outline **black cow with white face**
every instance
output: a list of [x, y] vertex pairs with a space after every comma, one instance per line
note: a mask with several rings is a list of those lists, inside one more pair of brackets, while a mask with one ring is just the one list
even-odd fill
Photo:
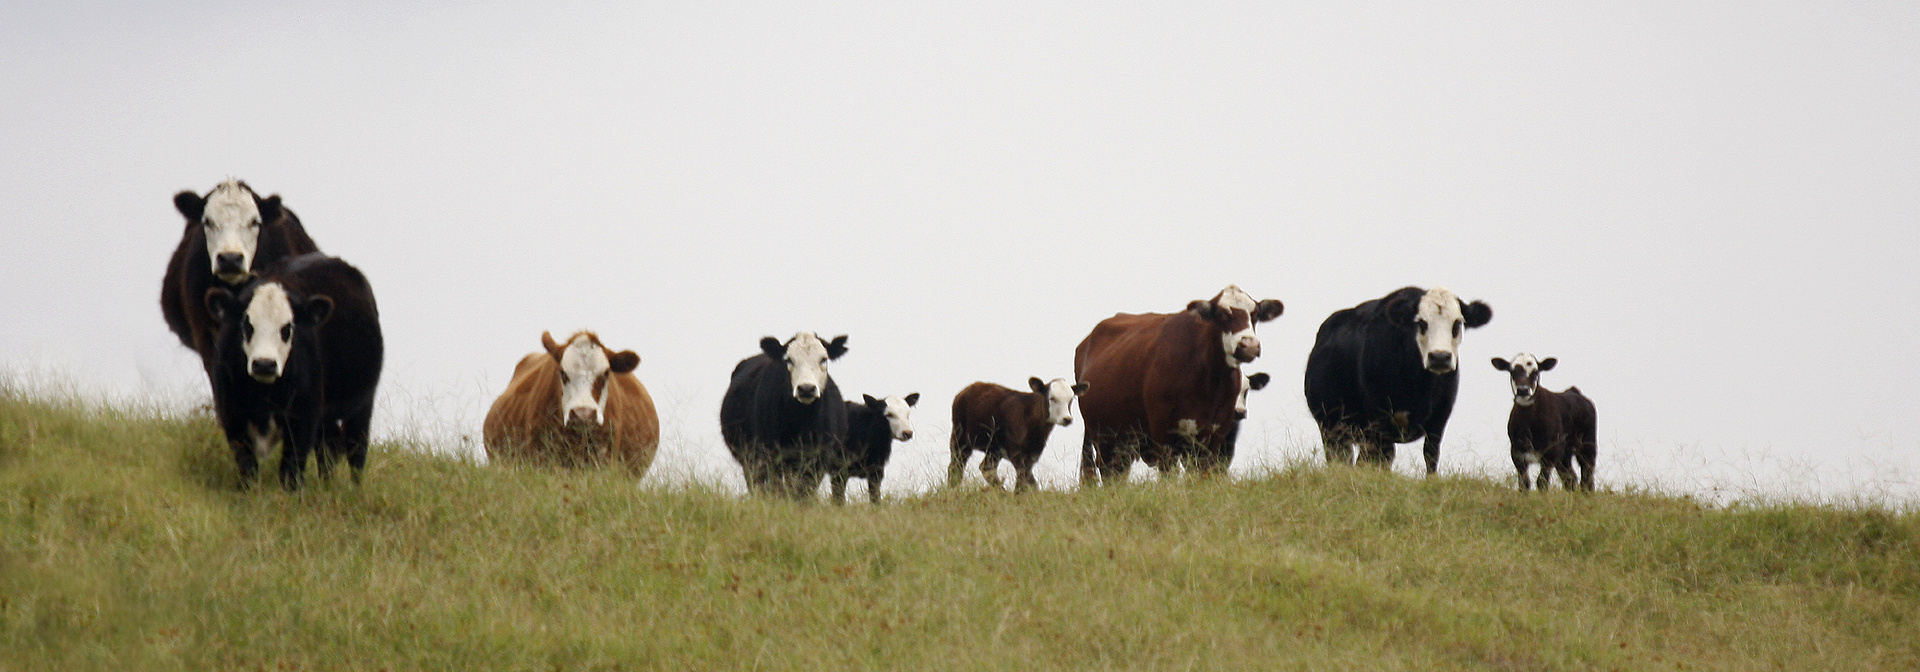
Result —
[[750, 493], [782, 494], [800, 500], [808, 499], [844, 449], [849, 430], [847, 410], [837, 386], [827, 372], [828, 363], [845, 355], [847, 338], [844, 334], [826, 342], [812, 332], [800, 332], [784, 343], [770, 336], [761, 340], [762, 353], [741, 361], [733, 371], [721, 408], [721, 434], [734, 458], [741, 464]]
[[1508, 427], [1512, 459], [1517, 471], [1521, 491], [1529, 488], [1529, 466], [1540, 465], [1536, 487], [1543, 490], [1550, 486], [1549, 473], [1557, 473], [1564, 487], [1570, 490], [1576, 487], [1573, 464], [1576, 460], [1580, 467], [1578, 488], [1593, 490], [1593, 473], [1597, 452], [1596, 412], [1593, 403], [1575, 386], [1558, 393], [1540, 388], [1539, 377], [1541, 372], [1554, 369], [1557, 358], [1536, 359], [1532, 354], [1520, 353], [1511, 360], [1492, 358], [1493, 368], [1509, 373], [1514, 401]]
[[357, 483], [364, 469], [375, 390], [383, 360], [383, 344], [373, 292], [361, 272], [343, 261], [316, 253], [288, 259], [263, 269], [236, 294], [221, 286], [206, 290], [205, 307], [220, 325], [211, 377], [217, 414], [236, 459], [244, 488], [256, 478], [259, 456], [278, 442], [282, 447], [279, 473], [282, 484], [290, 490], [300, 486], [308, 453], [316, 454], [322, 477], [328, 476], [335, 461], [347, 459]]
[[1424, 452], [1427, 474], [1436, 471], [1441, 440], [1458, 390], [1458, 348], [1465, 329], [1481, 327], [1490, 321], [1493, 311], [1481, 301], [1465, 302], [1443, 286], [1427, 290], [1410, 286], [1334, 313], [1320, 326], [1305, 371], [1305, 391], [1310, 411], [1320, 428], [1328, 463], [1353, 463], [1357, 446], [1359, 461], [1390, 467], [1396, 444], [1425, 439]]

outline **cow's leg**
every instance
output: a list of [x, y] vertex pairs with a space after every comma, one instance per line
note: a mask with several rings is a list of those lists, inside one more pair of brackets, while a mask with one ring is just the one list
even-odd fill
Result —
[[1577, 489], [1579, 484], [1573, 472], [1573, 447], [1563, 440], [1552, 452], [1554, 468], [1563, 488], [1570, 491]]
[[1530, 461], [1525, 453], [1515, 449], [1511, 454], [1512, 460], [1517, 472], [1519, 490], [1523, 492], [1529, 490], [1531, 484], [1528, 473]]
[[1096, 484], [1097, 470], [1094, 439], [1094, 431], [1090, 428], [1083, 433], [1083, 438], [1080, 457], [1080, 485], [1083, 489]]
[[1575, 453], [1575, 458], [1579, 461], [1580, 473], [1580, 486], [1582, 490], [1590, 491], [1594, 489], [1593, 473], [1597, 454], [1597, 441], [1590, 437], [1579, 440]]
[[1423, 446], [1423, 455], [1425, 460], [1426, 474], [1430, 477], [1436, 473], [1438, 460], [1439, 460], [1442, 431], [1437, 428], [1427, 433]]
[[1355, 439], [1354, 433], [1347, 429], [1338, 425], [1323, 426], [1321, 428], [1324, 454], [1329, 465], [1352, 465], [1354, 461], [1353, 443]]
[[288, 490], [297, 490], [302, 483], [308, 456], [313, 450], [320, 434], [319, 423], [303, 417], [289, 417], [286, 422], [281, 442], [282, 448], [279, 472], [283, 486]]
[[991, 488], [998, 490], [1004, 489], [1001, 479], [997, 472], [1001, 456], [998, 452], [989, 448], [984, 454], [979, 468], [983, 478]]
[[1037, 481], [1033, 475], [1032, 468], [1037, 460], [1037, 455], [1010, 459], [1016, 469], [1015, 492], [1024, 492], [1037, 489]]
[[351, 469], [351, 478], [357, 486], [361, 481], [366, 464], [370, 441], [370, 423], [373, 410], [370, 404], [366, 409], [351, 414], [340, 423], [339, 448], [344, 455]]
[[963, 441], [961, 437], [956, 434], [951, 444], [951, 451], [948, 475], [948, 488], [958, 487], [963, 478], [964, 469], [973, 451], [972, 447]]
[[254, 442], [248, 439], [229, 440], [231, 450], [234, 455], [239, 474], [239, 484], [241, 489], [247, 489], [251, 487], [257, 478], [258, 470], [258, 454]]
[[845, 503], [845, 494], [848, 478], [847, 474], [841, 473], [834, 473], [829, 476], [831, 482], [832, 500], [835, 505], [843, 506]]
[[883, 475], [879, 473], [874, 473], [867, 477], [867, 490], [871, 504], [880, 504], [881, 494], [881, 487]]

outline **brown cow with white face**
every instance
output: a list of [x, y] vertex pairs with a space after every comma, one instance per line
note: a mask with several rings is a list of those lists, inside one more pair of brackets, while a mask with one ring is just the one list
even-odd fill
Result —
[[659, 420], [650, 394], [632, 373], [641, 360], [632, 350], [615, 352], [602, 345], [596, 334], [584, 331], [573, 334], [564, 344], [555, 342], [550, 333], [542, 333], [543, 351], [523, 357], [505, 391], [493, 404], [484, 423], [485, 446], [490, 460], [515, 461], [581, 466], [612, 462], [620, 464], [636, 477], [644, 476], [654, 457], [659, 441]]
[[1191, 301], [1186, 310], [1175, 314], [1118, 314], [1099, 323], [1075, 350], [1076, 380], [1091, 385], [1080, 404], [1086, 424], [1081, 467], [1083, 485], [1122, 478], [1136, 457], [1164, 472], [1182, 467], [1209, 474], [1225, 470], [1231, 457], [1223, 447], [1240, 420], [1236, 411], [1246, 379], [1239, 366], [1260, 356], [1260, 345], [1254, 326], [1280, 317], [1285, 307], [1276, 299], [1257, 301], [1235, 285], [1228, 286], [1211, 299]]

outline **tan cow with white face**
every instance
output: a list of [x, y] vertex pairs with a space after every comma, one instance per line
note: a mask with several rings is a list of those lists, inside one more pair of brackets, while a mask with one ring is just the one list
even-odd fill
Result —
[[543, 351], [525, 356], [517, 366], [511, 382], [489, 410], [484, 427], [485, 446], [490, 460], [584, 466], [617, 462], [636, 477], [644, 476], [654, 457], [659, 441], [659, 420], [651, 396], [633, 373], [641, 358], [631, 350], [615, 352], [604, 346], [593, 332], [580, 331], [561, 344], [543, 332]]

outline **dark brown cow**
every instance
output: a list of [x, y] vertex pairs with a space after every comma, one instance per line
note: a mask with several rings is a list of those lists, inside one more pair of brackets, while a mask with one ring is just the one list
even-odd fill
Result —
[[1222, 445], [1239, 421], [1235, 409], [1244, 379], [1239, 367], [1261, 354], [1254, 325], [1280, 317], [1284, 308], [1279, 300], [1255, 301], [1237, 286], [1229, 285], [1212, 299], [1192, 301], [1180, 314], [1118, 314], [1099, 323], [1077, 348], [1075, 359], [1076, 380], [1092, 385], [1080, 402], [1087, 425], [1081, 458], [1081, 483], [1110, 482], [1123, 478], [1136, 457], [1164, 473], [1182, 467], [1204, 473], [1223, 471], [1229, 460]]
[[605, 347], [591, 331], [573, 334], [564, 345], [554, 341], [549, 333], [542, 333], [543, 352], [529, 354], [517, 365], [511, 382], [492, 406], [484, 423], [484, 437], [489, 459], [578, 466], [612, 462], [621, 464], [636, 478], [644, 476], [654, 458], [659, 441], [659, 421], [651, 396], [632, 372], [641, 360], [632, 350], [616, 353]]
[[1031, 469], [1042, 454], [1052, 427], [1071, 425], [1070, 407], [1074, 398], [1085, 393], [1089, 387], [1087, 383], [1070, 384], [1059, 378], [1044, 382], [1036, 376], [1029, 379], [1031, 392], [1020, 392], [997, 384], [977, 382], [963, 389], [953, 400], [949, 487], [959, 486], [967, 460], [976, 449], [984, 453], [980, 468], [983, 477], [992, 488], [1004, 487], [997, 471], [1000, 460], [1005, 457], [1016, 469], [1015, 491], [1032, 490], [1038, 486]]
[[1492, 358], [1493, 368], [1510, 373], [1515, 403], [1510, 413], [1508, 430], [1513, 461], [1517, 471], [1521, 491], [1529, 488], [1529, 464], [1540, 464], [1536, 488], [1548, 489], [1550, 473], [1557, 472], [1563, 487], [1570, 490], [1575, 488], [1573, 461], [1580, 464], [1579, 489], [1591, 491], [1597, 451], [1596, 407], [1575, 386], [1558, 393], [1539, 388], [1539, 372], [1554, 369], [1556, 358], [1537, 360], [1531, 354], [1521, 353], [1510, 362], [1500, 358]]
[[319, 250], [294, 213], [282, 206], [280, 196], [258, 197], [245, 182], [227, 179], [204, 196], [187, 190], [175, 195], [174, 202], [187, 224], [169, 262], [159, 302], [167, 325], [180, 341], [199, 355], [210, 379], [218, 356], [216, 342], [221, 325], [208, 310], [205, 298], [209, 288], [222, 287], [236, 294], [257, 269], [290, 257]]

